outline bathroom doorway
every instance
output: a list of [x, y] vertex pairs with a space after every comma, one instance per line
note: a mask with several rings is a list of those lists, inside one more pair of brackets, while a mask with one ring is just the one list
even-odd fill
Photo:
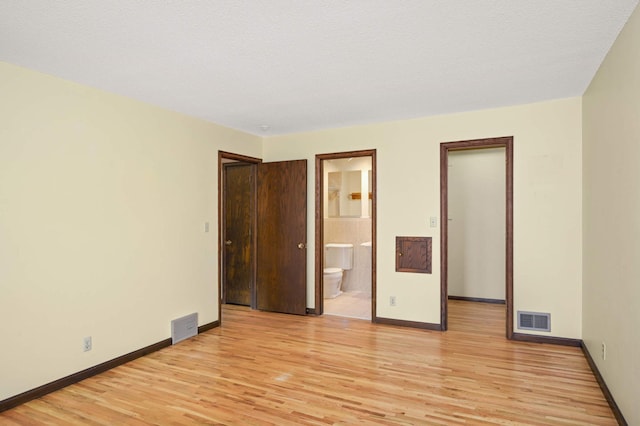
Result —
[[315, 306], [314, 313], [372, 320], [376, 318], [376, 183], [376, 150], [371, 150], [357, 151], [316, 155], [316, 201]]
[[[513, 333], [513, 137], [496, 138], [442, 143], [440, 168], [441, 182], [441, 330], [448, 330], [448, 299], [454, 299], [466, 302], [505, 303], [506, 337], [511, 340]], [[498, 211], [488, 209], [486, 204], [496, 204]]]

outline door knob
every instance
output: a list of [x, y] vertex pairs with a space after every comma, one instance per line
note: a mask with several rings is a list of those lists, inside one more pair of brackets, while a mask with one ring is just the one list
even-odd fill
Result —
[[225, 246], [226, 245], [228, 246], [232, 244], [232, 241], [230, 240], [226, 240], [225, 242]]
[[304, 249], [305, 248], [305, 244], [303, 243], [298, 243], [297, 247], [300, 249]]

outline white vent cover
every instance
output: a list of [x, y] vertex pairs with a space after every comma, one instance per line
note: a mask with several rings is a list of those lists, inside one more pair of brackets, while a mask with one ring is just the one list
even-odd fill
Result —
[[171, 321], [171, 330], [172, 344], [175, 344], [190, 337], [197, 335], [198, 331], [198, 313], [193, 313], [177, 319]]
[[518, 329], [532, 330], [539, 331], [551, 331], [550, 326], [550, 313], [542, 313], [528, 312], [518, 311]]

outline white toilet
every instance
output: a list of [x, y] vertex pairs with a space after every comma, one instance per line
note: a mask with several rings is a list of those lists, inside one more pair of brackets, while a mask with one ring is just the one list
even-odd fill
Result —
[[324, 265], [323, 276], [324, 298], [334, 298], [341, 294], [341, 287], [344, 270], [350, 270], [353, 266], [353, 244], [329, 243], [325, 245]]

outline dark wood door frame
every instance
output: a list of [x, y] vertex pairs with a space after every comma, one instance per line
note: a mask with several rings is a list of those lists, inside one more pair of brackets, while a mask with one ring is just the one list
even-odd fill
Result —
[[[257, 165], [263, 161], [258, 158], [227, 152], [220, 151], [218, 153], [218, 310], [220, 323], [222, 323], [221, 307], [222, 303], [222, 289], [224, 259], [223, 257], [224, 243], [223, 239], [224, 235], [224, 217], [223, 192], [224, 188], [223, 183], [224, 169], [223, 164], [226, 162], [234, 161]], [[253, 259], [252, 265], [253, 283], [256, 283], [256, 272], [257, 268], [256, 261], [256, 245], [257, 225], [256, 220], [253, 220], [252, 239], [252, 245], [254, 252], [252, 257]], [[256, 303], [255, 284], [252, 289], [251, 302], [251, 307], [255, 309]], [[256, 193], [256, 184], [253, 187], [254, 208], [252, 213], [255, 219]], [[255, 177], [255, 166], [252, 171]]]
[[372, 160], [372, 185], [371, 232], [372, 244], [371, 249], [372, 289], [371, 312], [372, 322], [375, 322], [376, 316], [376, 221], [377, 213], [376, 176], [376, 149], [324, 154], [316, 154], [315, 199], [315, 308], [309, 312], [322, 316], [324, 310], [323, 301], [323, 266], [324, 206], [323, 189], [325, 184], [324, 179], [324, 171], [323, 160], [370, 156]]
[[440, 178], [441, 226], [441, 330], [445, 331], [448, 327], [448, 208], [448, 152], [453, 151], [505, 147], [505, 157], [506, 217], [506, 225], [505, 284], [506, 288], [505, 295], [507, 312], [506, 313], [506, 339], [513, 339], [513, 198], [513, 136], [472, 140], [440, 143]]

